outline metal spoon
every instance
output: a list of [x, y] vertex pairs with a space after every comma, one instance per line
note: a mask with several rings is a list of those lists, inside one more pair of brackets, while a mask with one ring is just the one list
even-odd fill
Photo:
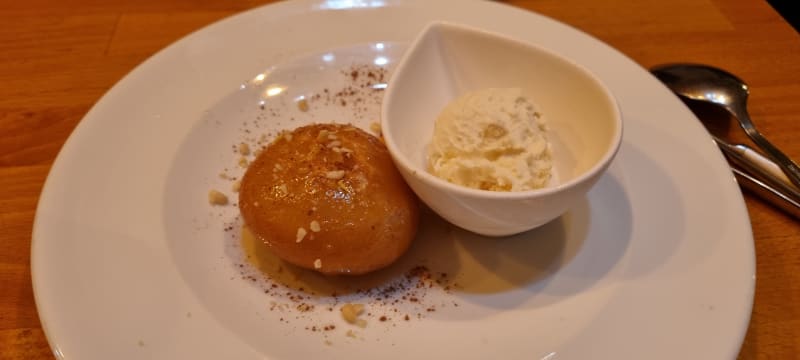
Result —
[[800, 187], [800, 167], [780, 150], [769, 142], [755, 127], [748, 114], [746, 104], [749, 93], [747, 85], [739, 78], [723, 70], [711, 66], [696, 64], [669, 64], [651, 68], [652, 73], [677, 94], [688, 99], [711, 103], [724, 108], [737, 119], [741, 127], [753, 142], [778, 164], [793, 184]]

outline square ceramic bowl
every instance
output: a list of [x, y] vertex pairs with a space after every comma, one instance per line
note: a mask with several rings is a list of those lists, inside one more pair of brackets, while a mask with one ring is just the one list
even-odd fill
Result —
[[[511, 235], [538, 227], [562, 215], [583, 198], [611, 163], [621, 143], [623, 125], [617, 102], [612, 94], [600, 80], [580, 65], [549, 50], [477, 29], [455, 24], [437, 22], [428, 25], [414, 41], [394, 72], [384, 97], [382, 112], [382, 129], [386, 144], [399, 170], [414, 192], [434, 211], [453, 224], [479, 234], [491, 236]], [[553, 160], [553, 175], [550, 185], [541, 189], [513, 192], [501, 192], [473, 189], [450, 183], [428, 172], [428, 147], [432, 139], [435, 121], [445, 105], [466, 92], [487, 88], [521, 88], [524, 95], [534, 103], [546, 122]]]

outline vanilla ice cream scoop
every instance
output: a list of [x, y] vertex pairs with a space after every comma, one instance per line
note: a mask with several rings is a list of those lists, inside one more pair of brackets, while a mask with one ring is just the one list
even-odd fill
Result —
[[550, 145], [547, 139], [545, 124], [531, 102], [523, 96], [521, 88], [490, 88], [467, 93], [447, 105], [436, 120], [433, 138], [429, 148], [429, 172], [452, 183], [472, 188], [496, 191], [521, 191], [541, 188], [547, 185], [551, 178], [552, 164]]

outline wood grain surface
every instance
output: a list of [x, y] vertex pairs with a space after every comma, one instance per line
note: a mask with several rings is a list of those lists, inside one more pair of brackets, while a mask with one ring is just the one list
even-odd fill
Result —
[[[53, 359], [36, 312], [30, 276], [30, 250], [32, 223], [38, 198], [49, 169], [66, 138], [91, 106], [120, 78], [158, 50], [189, 33], [215, 21], [262, 4], [262, 0], [115, 0], [2, 0], [0, 10], [0, 359]], [[661, 63], [685, 61], [715, 64], [746, 79], [751, 87], [750, 112], [761, 130], [790, 156], [800, 158], [800, 35], [763, 0], [522, 0], [505, 2], [564, 21], [606, 42], [646, 67]], [[800, 223], [746, 193], [745, 197], [751, 218], [757, 252], [757, 285], [751, 323], [739, 357], [743, 359], [800, 359]], [[745, 141], [741, 132], [734, 125], [725, 130], [733, 141]]]

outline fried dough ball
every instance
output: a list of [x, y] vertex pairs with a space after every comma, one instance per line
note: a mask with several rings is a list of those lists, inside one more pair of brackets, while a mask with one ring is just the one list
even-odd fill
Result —
[[418, 224], [418, 205], [416, 197], [408, 187], [395, 167], [385, 146], [375, 137], [351, 125], [329, 124], [313, 124], [284, 133], [269, 145], [249, 166], [242, 180], [239, 195], [239, 206], [246, 226], [280, 258], [292, 264], [327, 274], [362, 274], [385, 267], [400, 257], [408, 248], [416, 233]]

